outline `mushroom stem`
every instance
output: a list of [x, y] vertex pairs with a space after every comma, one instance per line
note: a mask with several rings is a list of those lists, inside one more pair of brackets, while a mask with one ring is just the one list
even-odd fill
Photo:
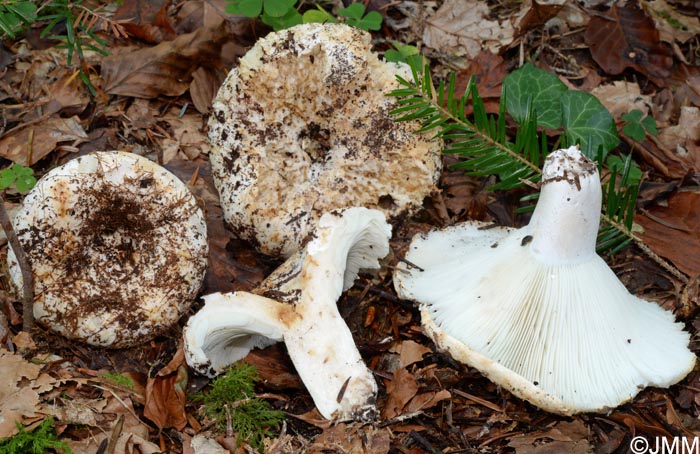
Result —
[[578, 146], [559, 151], [552, 156], [543, 170], [542, 190], [535, 210], [528, 226], [532, 237], [531, 253], [544, 264], [552, 265], [559, 264], [574, 264], [589, 260], [594, 256], [598, 229], [599, 225], [602, 194], [597, 169], [595, 163], [587, 159], [578, 150]]
[[304, 250], [293, 255], [255, 290], [256, 294], [242, 292], [206, 296], [204, 308], [191, 318], [185, 330], [185, 344], [188, 364], [197, 370], [212, 375], [221, 372], [224, 367], [244, 357], [250, 349], [268, 345], [283, 338], [292, 361], [321, 414], [328, 419], [369, 421], [374, 418], [377, 386], [372, 373], [365, 365], [350, 331], [339, 312], [336, 303], [342, 292], [352, 285], [360, 269], [379, 269], [378, 260], [388, 255], [391, 230], [381, 212], [364, 208], [350, 208], [343, 211], [327, 213], [321, 217], [313, 239]]
[[33, 310], [34, 290], [34, 282], [31, 264], [27, 255], [20, 243], [6, 209], [4, 203], [4, 197], [0, 193], [0, 223], [8, 239], [8, 243], [15, 254], [20, 270], [23, 286], [21, 290], [22, 296], [23, 318], [23, 324], [22, 331], [29, 333], [34, 327], [35, 323]]

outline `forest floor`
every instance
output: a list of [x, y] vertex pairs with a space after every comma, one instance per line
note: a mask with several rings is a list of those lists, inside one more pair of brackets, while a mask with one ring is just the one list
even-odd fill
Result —
[[[597, 0], [554, 2], [458, 0], [416, 1], [368, 0], [367, 6], [383, 14], [383, 26], [372, 35], [377, 52], [386, 51], [393, 40], [418, 46], [431, 63], [436, 81], [454, 70], [459, 87], [475, 76], [489, 112], [497, 111], [503, 78], [527, 61], [558, 76], [568, 87], [596, 94], [622, 127], [622, 115], [636, 108], [654, 117], [660, 135], [637, 142], [626, 138], [614, 153], [631, 153], [644, 174], [634, 219], [647, 246], [681, 272], [671, 275], [634, 244], [606, 260], [630, 292], [673, 311], [691, 334], [691, 351], [699, 352], [700, 196], [700, 8], [697, 1], [673, 0], [619, 2], [612, 8]], [[58, 43], [41, 35], [43, 22], [0, 44], [0, 158], [33, 167], [37, 176], [73, 157], [98, 150], [126, 150], [153, 158], [188, 183], [205, 208], [210, 238], [210, 266], [202, 293], [253, 289], [281, 262], [258, 253], [225, 227], [208, 163], [207, 119], [212, 99], [227, 72], [256, 40], [270, 31], [260, 22], [226, 14], [223, 0], [162, 1], [123, 0], [120, 4], [85, 4], [84, 18], [106, 42], [107, 56], [87, 50], [80, 64], [96, 90], [92, 95]], [[669, 389], [646, 388], [634, 400], [606, 413], [561, 417], [536, 408], [437, 350], [422, 330], [417, 306], [396, 296], [388, 269], [376, 276], [362, 276], [338, 303], [361, 353], [378, 381], [380, 419], [374, 424], [349, 423], [331, 424], [317, 413], [282, 344], [251, 352], [245, 360], [259, 369], [258, 393], [285, 415], [285, 422], [265, 449], [271, 453], [601, 453], [633, 453], [632, 439], [642, 436], [652, 449], [658, 440], [700, 442], [700, 369]], [[67, 442], [74, 453], [182, 453], [249, 452], [245, 444], [235, 449], [235, 434], [216, 433], [201, 412], [201, 404], [189, 398], [192, 392], [206, 390], [211, 380], [187, 370], [181, 351], [181, 333], [188, 316], [166, 334], [138, 347], [107, 351], [68, 341], [39, 327], [29, 334], [22, 332], [21, 305], [4, 277], [4, 312], [10, 330], [0, 334], [6, 349], [0, 351], [0, 439], [17, 434], [16, 420], [30, 430], [52, 415], [59, 438]], [[439, 185], [441, 192], [427, 200], [421, 213], [394, 226], [393, 252], [401, 257], [414, 233], [471, 219], [521, 227], [528, 218], [514, 213], [521, 193], [489, 191], [484, 181], [447, 168], [456, 158], [449, 156]], [[19, 192], [6, 192], [10, 211], [22, 201]], [[219, 441], [194, 451], [192, 439]]]

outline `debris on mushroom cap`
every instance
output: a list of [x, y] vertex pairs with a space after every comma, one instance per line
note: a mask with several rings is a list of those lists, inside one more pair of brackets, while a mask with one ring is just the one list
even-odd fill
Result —
[[469, 222], [414, 238], [405, 259], [415, 267], [402, 264], [394, 274], [395, 286], [400, 297], [421, 303], [422, 325], [439, 349], [446, 351], [456, 359], [478, 369], [491, 380], [545, 410], [566, 415], [582, 412], [604, 411], [630, 400], [645, 386], [670, 386], [685, 377], [695, 366], [695, 355], [688, 349], [689, 335], [670, 313], [655, 304], [630, 294], [608, 266], [595, 252], [601, 194], [597, 168], [575, 148], [553, 152], [546, 160], [542, 191], [530, 224], [520, 229], [492, 228], [478, 222]]
[[356, 207], [324, 214], [321, 218], [313, 238], [304, 249], [291, 257], [261, 284], [254, 294], [243, 292], [205, 296], [205, 306], [190, 319], [185, 330], [185, 351], [188, 364], [196, 370], [211, 376], [222, 372], [226, 366], [244, 357], [251, 348], [268, 345], [283, 338], [292, 361], [321, 414], [328, 419], [337, 420], [352, 419], [366, 421], [374, 419], [377, 386], [373, 376], [362, 360], [349, 329], [338, 312], [336, 303], [342, 292], [351, 286], [361, 269], [379, 269], [379, 260], [388, 254], [391, 228], [386, 222], [384, 214], [377, 210]]
[[[19, 239], [30, 259], [35, 285], [34, 315], [41, 324], [66, 337], [97, 346], [118, 348], [145, 342], [171, 327], [190, 306], [201, 286], [206, 269], [208, 246], [204, 217], [194, 198], [184, 183], [166, 170], [146, 158], [123, 152], [98, 152], [76, 158], [46, 174], [27, 195], [13, 223]], [[11, 249], [8, 256], [12, 281], [17, 288], [22, 288], [21, 272]]]
[[211, 164], [227, 222], [244, 238], [265, 254], [287, 257], [299, 249], [324, 212], [351, 206], [364, 206], [383, 210], [391, 218], [418, 209], [424, 198], [435, 190], [441, 168], [440, 142], [413, 132], [421, 127], [417, 121], [396, 123], [387, 113], [395, 107], [395, 100], [385, 94], [397, 87], [396, 74], [411, 78], [408, 66], [382, 62], [370, 49], [370, 35], [362, 30], [340, 24], [305, 24], [271, 34], [259, 41], [240, 61], [240, 66], [231, 71], [214, 101], [209, 136], [212, 143]]

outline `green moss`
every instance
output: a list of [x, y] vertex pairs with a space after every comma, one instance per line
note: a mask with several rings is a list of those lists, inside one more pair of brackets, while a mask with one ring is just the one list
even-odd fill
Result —
[[57, 437], [54, 428], [54, 422], [52, 417], [48, 417], [37, 427], [30, 431], [26, 431], [22, 425], [17, 423], [19, 433], [9, 438], [0, 439], [0, 454], [44, 454], [54, 452], [65, 454], [71, 454], [71, 450], [65, 441], [60, 441]]
[[219, 377], [212, 382], [211, 389], [206, 393], [201, 392], [194, 395], [193, 400], [203, 402], [203, 412], [210, 418], [215, 421], [219, 430], [225, 432], [227, 421], [227, 412], [230, 413], [232, 430], [238, 434], [238, 445], [244, 440], [253, 447], [261, 452], [264, 450], [263, 441], [265, 437], [275, 437], [274, 432], [279, 426], [284, 416], [282, 412], [273, 410], [267, 402], [255, 397], [254, 383], [258, 381], [257, 370], [253, 366], [243, 363], [238, 363], [224, 375]]
[[116, 385], [124, 387], [133, 390], [134, 388], [134, 384], [133, 380], [129, 377], [121, 373], [106, 373], [101, 375], [102, 378]]

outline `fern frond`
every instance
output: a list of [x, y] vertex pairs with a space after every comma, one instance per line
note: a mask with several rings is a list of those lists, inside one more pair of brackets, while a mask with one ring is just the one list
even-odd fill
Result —
[[[488, 115], [473, 78], [469, 82], [464, 93], [457, 96], [454, 74], [450, 75], [448, 82], [441, 81], [437, 88], [433, 87], [429, 66], [425, 65], [420, 72], [415, 64], [411, 63], [413, 78], [412, 82], [396, 76], [401, 87], [387, 94], [396, 98], [398, 107], [391, 112], [398, 121], [421, 120], [420, 132], [434, 132], [434, 136], [443, 140], [447, 144], [443, 152], [458, 155], [464, 159], [452, 167], [464, 170], [467, 175], [478, 176], [497, 175], [500, 181], [488, 188], [495, 190], [507, 190], [539, 182], [541, 178], [541, 168], [548, 151], [546, 134], [538, 134], [537, 116], [531, 98], [527, 99], [525, 115], [518, 122], [514, 142], [509, 142], [506, 133], [506, 95], [504, 90], [501, 96], [498, 115]], [[610, 178], [603, 186], [604, 201], [597, 247], [599, 253], [608, 252], [615, 254], [633, 241], [654, 260], [684, 282], [688, 280], [683, 274], [652, 252], [633, 232], [633, 218], [639, 186], [639, 182], [630, 180], [631, 156], [627, 156], [622, 170], [610, 169]], [[594, 140], [589, 136], [582, 151], [589, 157], [596, 157], [601, 171], [607, 150], [603, 150], [602, 145], [593, 150]], [[521, 212], [532, 210], [539, 193], [524, 197], [521, 201], [530, 204], [515, 210]], [[570, 146], [571, 137], [562, 133], [559, 145]], [[471, 102], [473, 121], [467, 117], [467, 106]]]

